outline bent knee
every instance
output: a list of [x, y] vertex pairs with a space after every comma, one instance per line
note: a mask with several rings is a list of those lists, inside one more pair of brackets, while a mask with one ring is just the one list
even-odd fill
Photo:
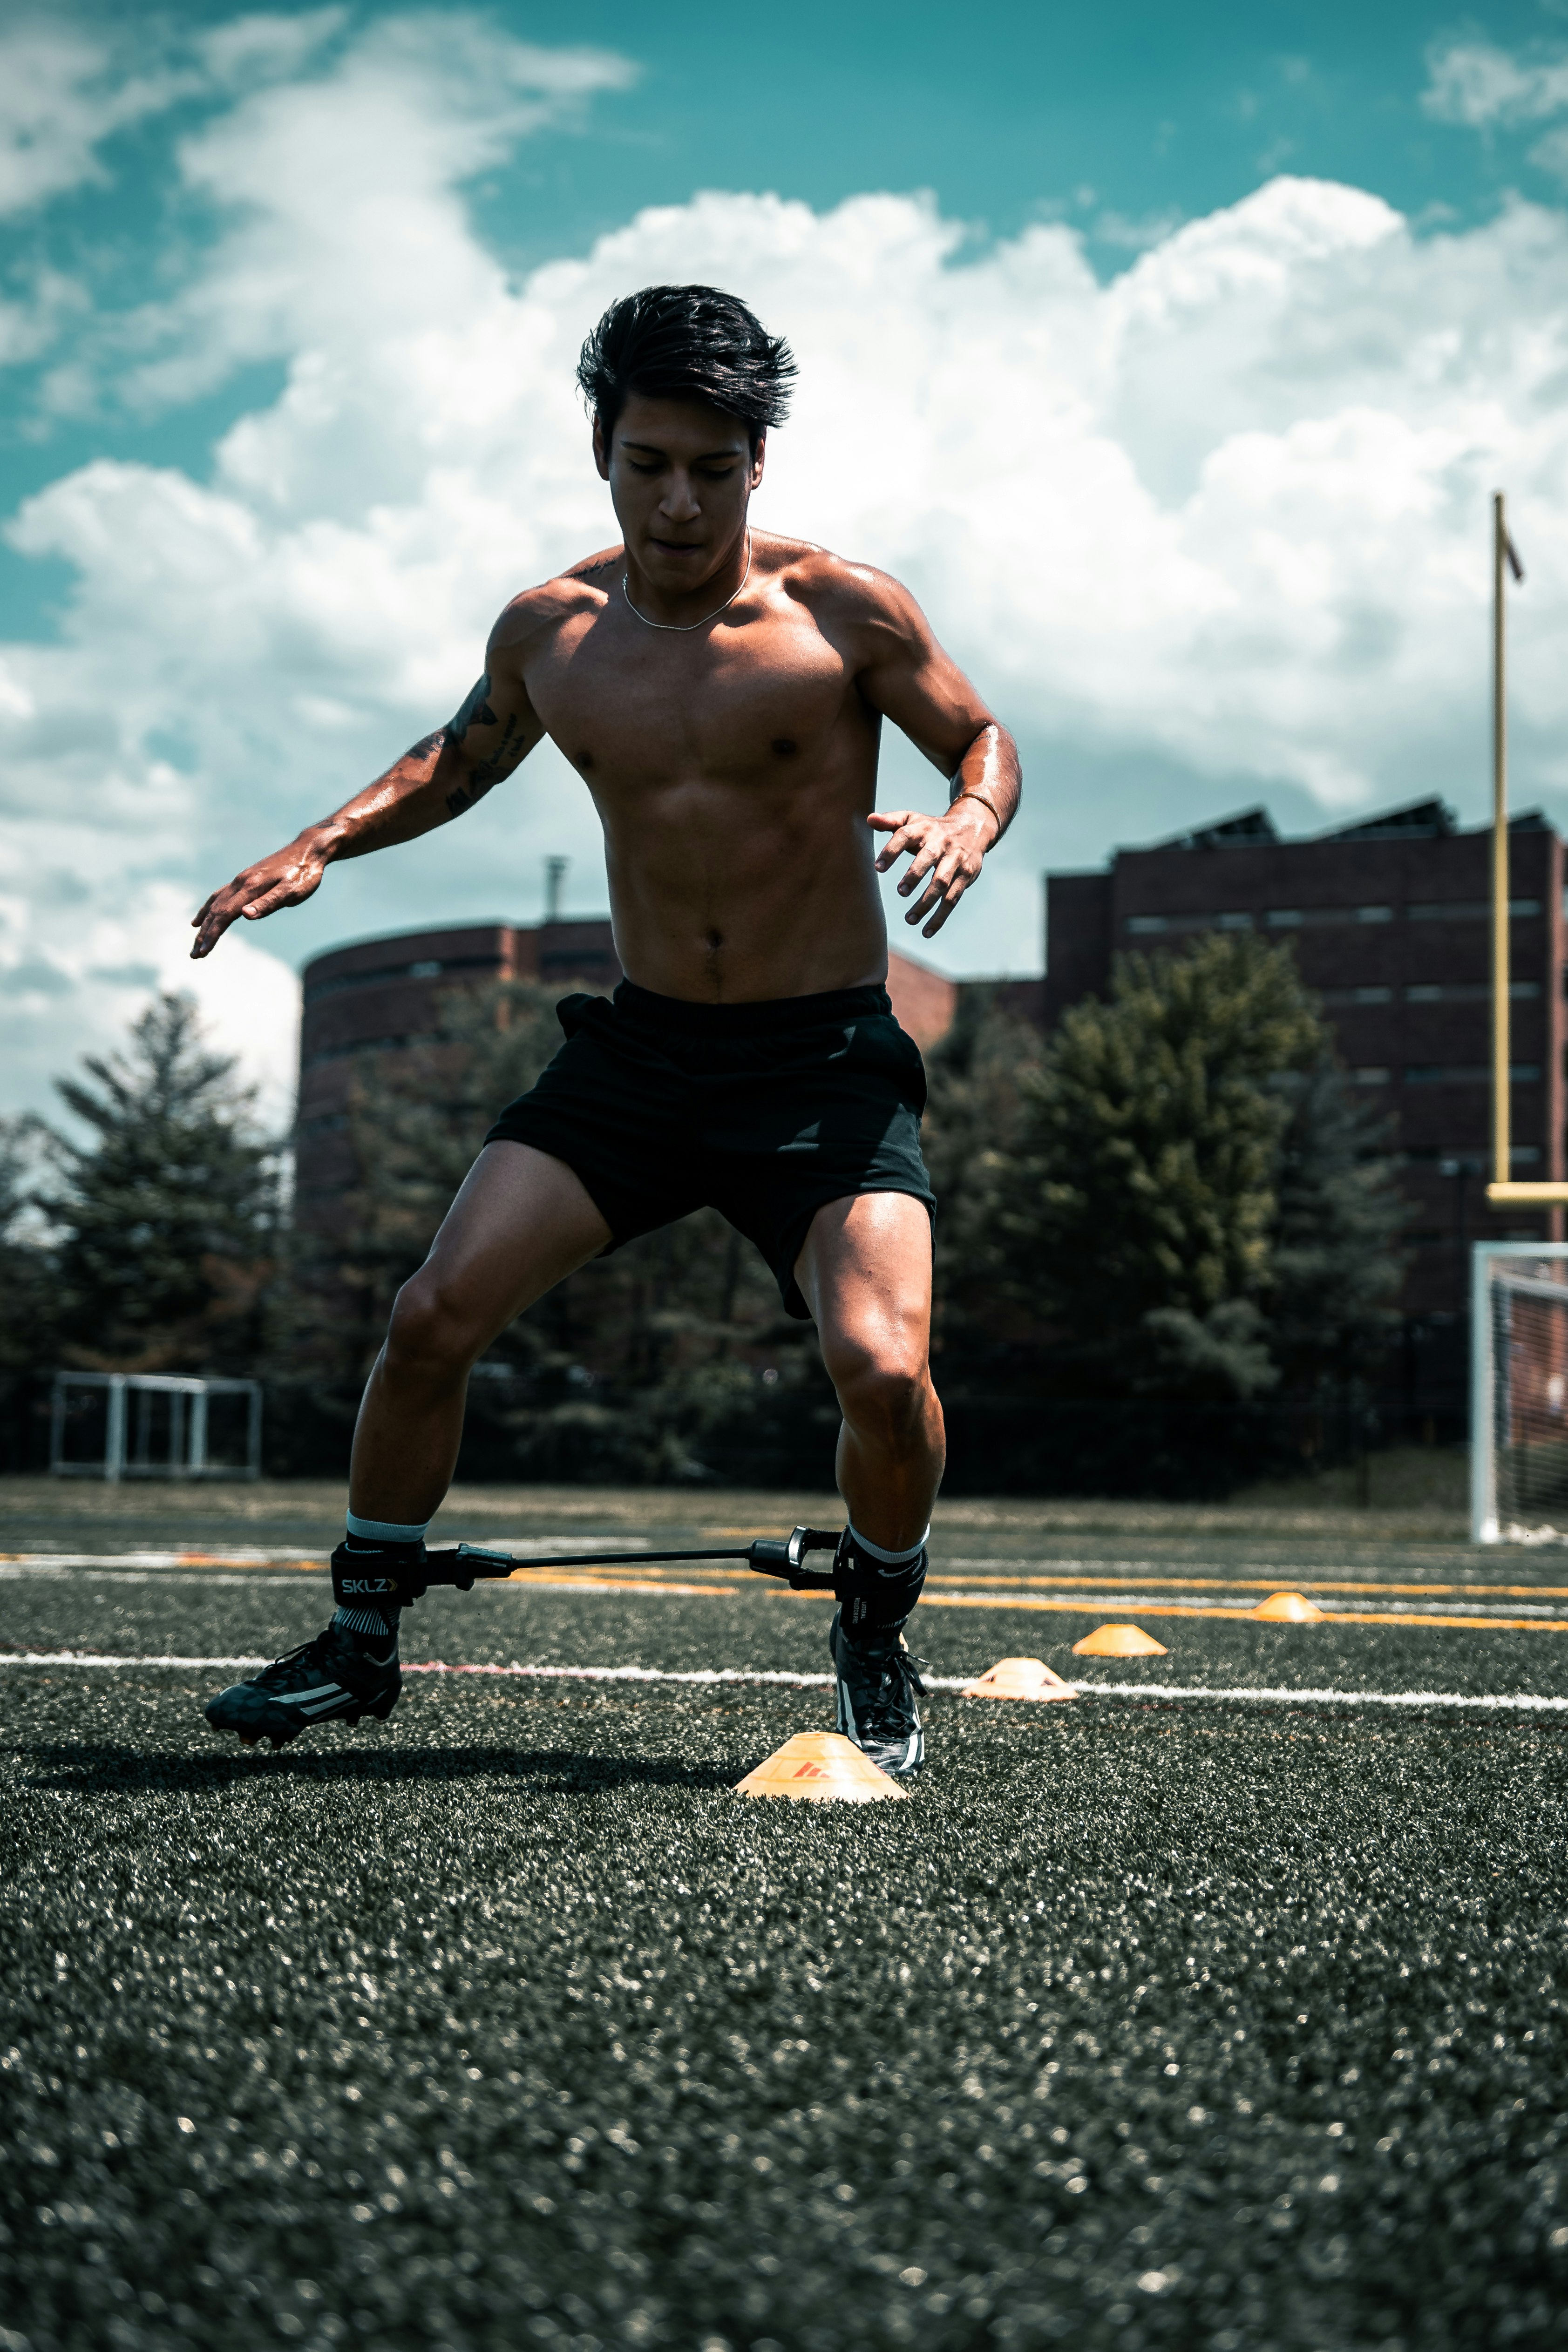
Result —
[[893, 1444], [921, 1433], [935, 1402], [924, 1352], [885, 1356], [847, 1349], [828, 1365], [845, 1418], [858, 1432]]
[[395, 1372], [441, 1376], [466, 1372], [483, 1345], [483, 1335], [476, 1333], [459, 1301], [439, 1284], [422, 1274], [413, 1276], [396, 1295], [384, 1347], [387, 1367]]

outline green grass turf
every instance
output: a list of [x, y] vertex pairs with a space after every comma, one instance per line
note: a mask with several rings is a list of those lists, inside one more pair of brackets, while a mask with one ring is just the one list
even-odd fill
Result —
[[[931, 1700], [932, 1763], [907, 1804], [858, 1808], [746, 1803], [731, 1784], [792, 1732], [827, 1721], [826, 1693], [416, 1677], [387, 1727], [319, 1730], [279, 1755], [244, 1759], [206, 1732], [198, 1700], [225, 1675], [150, 1668], [1, 1670], [0, 1945], [10, 2023], [0, 2038], [0, 2352], [135, 2352], [135, 2347], [731, 2347], [731, 2352], [960, 2352], [1060, 2345], [1246, 2352], [1416, 2352], [1559, 2346], [1568, 2306], [1568, 2055], [1562, 1990], [1567, 1716], [1098, 1698], [1044, 1707]], [[827, 1611], [761, 1590], [723, 1600], [511, 1589], [426, 1600], [405, 1622], [407, 1657], [819, 1669]], [[1568, 1635], [1149, 1621], [1172, 1655], [1100, 1669], [1120, 1680], [1568, 1693]], [[269, 1651], [321, 1622], [320, 1579], [243, 1575], [11, 1577], [0, 1589], [2, 1646], [201, 1654]], [[1082, 1619], [959, 1609], [927, 1612], [920, 1646], [950, 1675], [1018, 1651], [1063, 1663]], [[1477, 1572], [1475, 1558], [1388, 1553], [1385, 1575]], [[1510, 1557], [1478, 1572], [1550, 1583], [1563, 1571]]]

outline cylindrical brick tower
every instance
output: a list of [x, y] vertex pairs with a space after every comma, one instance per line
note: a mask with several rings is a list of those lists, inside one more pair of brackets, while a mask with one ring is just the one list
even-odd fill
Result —
[[578, 982], [608, 994], [622, 976], [608, 919], [556, 919], [528, 928], [498, 923], [447, 927], [363, 940], [317, 957], [303, 971], [295, 1212], [301, 1223], [320, 1228], [331, 1226], [335, 1206], [356, 1181], [347, 1114], [355, 1060], [367, 1053], [411, 1045], [436, 1030], [441, 995], [454, 987], [502, 980], [538, 981], [545, 985]]

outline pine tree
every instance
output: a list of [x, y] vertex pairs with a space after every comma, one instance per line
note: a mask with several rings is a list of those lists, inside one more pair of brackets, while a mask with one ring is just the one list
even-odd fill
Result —
[[259, 1297], [271, 1269], [279, 1207], [277, 1149], [256, 1128], [252, 1090], [235, 1083], [236, 1059], [205, 1049], [195, 1005], [184, 995], [163, 994], [133, 1024], [127, 1053], [85, 1058], [90, 1084], [74, 1078], [55, 1081], [65, 1104], [93, 1134], [85, 1145], [50, 1129], [47, 1141], [56, 1181], [37, 1197], [54, 1231], [59, 1328], [68, 1360], [100, 1369], [202, 1372], [249, 1370], [259, 1345]]
[[31, 1466], [37, 1435], [37, 1373], [53, 1367], [58, 1352], [58, 1293], [52, 1252], [32, 1203], [44, 1131], [36, 1117], [26, 1115], [0, 1119], [0, 1469], [22, 1470]]

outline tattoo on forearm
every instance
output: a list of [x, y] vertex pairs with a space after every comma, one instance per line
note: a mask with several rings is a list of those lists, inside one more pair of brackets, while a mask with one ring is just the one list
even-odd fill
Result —
[[446, 805], [452, 817], [459, 816], [483, 798], [496, 779], [482, 782], [475, 781], [468, 788], [458, 787], [447, 795]]
[[490, 683], [488, 674], [483, 675], [468, 697], [445, 732], [450, 740], [460, 745], [472, 726], [493, 726], [498, 723], [488, 699]]
[[500, 745], [489, 758], [470, 762], [466, 786], [456, 788], [447, 797], [446, 806], [454, 817], [463, 814], [515, 768], [522, 755], [521, 748], [513, 749], [521, 730], [515, 715], [508, 715]]
[[487, 788], [510, 772], [522, 754], [512, 748], [521, 731], [516, 714], [509, 714], [506, 719], [500, 742], [488, 758], [474, 761], [470, 773]]

